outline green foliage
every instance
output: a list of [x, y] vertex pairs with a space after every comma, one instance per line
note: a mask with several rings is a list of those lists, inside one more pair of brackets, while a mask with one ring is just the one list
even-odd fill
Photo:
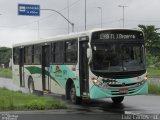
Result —
[[147, 55], [146, 57], [147, 59], [147, 66], [160, 67], [160, 51], [159, 53], [160, 49], [160, 33], [158, 33], [159, 28], [157, 28], [153, 25], [138, 25], [139, 28], [144, 32], [145, 38], [145, 43]]
[[147, 69], [148, 75], [149, 77], [153, 77], [157, 78], [158, 77], [159, 79], [160, 75], [160, 68], [149, 68]]
[[0, 47], [0, 64], [4, 64], [6, 68], [7, 66], [8, 68], [9, 64], [10, 58], [12, 58], [12, 49], [10, 48], [4, 47]]
[[52, 109], [59, 109], [64, 108], [64, 104], [59, 102], [52, 99], [46, 99], [40, 98], [42, 99], [36, 99], [29, 102], [25, 105], [23, 107], [28, 109], [31, 110], [37, 110]]
[[158, 85], [153, 83], [149, 83], [149, 87], [148, 85], [149, 89], [149, 94], [155, 94], [160, 95], [160, 85]]
[[33, 100], [27, 103], [24, 107], [28, 109], [35, 110], [44, 110], [45, 109], [45, 105], [46, 103], [44, 101], [35, 99], [36, 100]]
[[65, 108], [65, 105], [62, 103], [56, 100], [48, 98], [35, 96], [29, 94], [25, 94], [21, 92], [18, 91], [16, 92], [8, 90], [5, 88], [0, 88], [0, 110], [37, 110], [52, 109], [56, 109]]
[[160, 65], [159, 56], [154, 56], [148, 53], [146, 56], [147, 66], [147, 67], [151, 68], [149, 67], [160, 68]]
[[157, 31], [158, 29], [153, 25], [138, 25], [139, 28], [144, 32], [145, 36], [146, 47], [156, 46], [158, 42], [159, 44], [160, 42], [159, 35], [160, 35]]
[[11, 69], [0, 69], [0, 77], [8, 78], [12, 78], [12, 73]]

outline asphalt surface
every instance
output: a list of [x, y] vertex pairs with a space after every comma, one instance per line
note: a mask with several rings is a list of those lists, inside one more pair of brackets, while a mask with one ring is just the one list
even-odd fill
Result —
[[[160, 120], [160, 96], [150, 95], [145, 95], [135, 96], [125, 97], [124, 101], [120, 104], [116, 104], [118, 105], [112, 103], [111, 99], [107, 99], [95, 100], [84, 102], [80, 105], [74, 105], [70, 103], [70, 102], [58, 97], [53, 96], [55, 95], [50, 95], [46, 97], [52, 97], [66, 103], [67, 107], [67, 109], [55, 110], [35, 111], [14, 111], [0, 112], [0, 119], [3, 120]], [[8, 82], [11, 80], [7, 79], [8, 80], [7, 85], [8, 87], [8, 83], [10, 85], [10, 89], [20, 89]], [[3, 81], [6, 79], [0, 79], [0, 86], [2, 86]], [[6, 85], [4, 84], [3, 84], [4, 87]]]

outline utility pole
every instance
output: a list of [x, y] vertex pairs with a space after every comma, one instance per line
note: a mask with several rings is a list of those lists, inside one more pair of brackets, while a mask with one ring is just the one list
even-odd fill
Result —
[[34, 21], [37, 22], [37, 38], [39, 41], [40, 37], [40, 33], [39, 26], [39, 21]]
[[120, 5], [117, 7], [122, 7], [123, 9], [123, 29], [124, 27], [124, 8], [129, 6]]
[[85, 1], [85, 32], [86, 30], [86, 0]]
[[96, 7], [101, 10], [101, 29], [102, 27], [102, 7]]
[[[68, 21], [69, 19], [69, 0], [67, 0], [67, 4], [68, 10], [67, 8], [68, 16]], [[68, 24], [68, 35], [70, 33], [69, 22]]]

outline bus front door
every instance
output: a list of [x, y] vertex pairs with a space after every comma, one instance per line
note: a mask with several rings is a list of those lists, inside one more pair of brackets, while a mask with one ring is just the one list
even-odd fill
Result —
[[80, 92], [81, 96], [84, 96], [88, 94], [89, 92], [89, 74], [88, 65], [87, 52], [88, 44], [88, 40], [84, 40], [82, 41], [80, 37], [79, 48], [79, 70], [80, 86]]
[[51, 46], [47, 45], [46, 46], [42, 46], [42, 87], [43, 91], [48, 91], [49, 93], [50, 89], [50, 81], [49, 74], [50, 76], [49, 71], [49, 47]]
[[19, 51], [19, 68], [20, 82], [20, 87], [24, 87], [25, 86], [24, 79], [24, 48], [20, 48]]

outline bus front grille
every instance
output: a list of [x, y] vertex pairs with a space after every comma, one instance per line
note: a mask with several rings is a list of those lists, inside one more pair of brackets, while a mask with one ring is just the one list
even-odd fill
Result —
[[136, 85], [138, 83], [132, 83], [128, 84], [106, 84], [110, 87], [124, 87]]

